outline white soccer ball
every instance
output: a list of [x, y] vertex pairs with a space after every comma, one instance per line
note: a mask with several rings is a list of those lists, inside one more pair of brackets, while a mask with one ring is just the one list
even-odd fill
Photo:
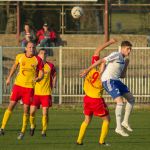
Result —
[[83, 15], [83, 11], [82, 7], [76, 6], [72, 8], [71, 13], [71, 14], [74, 19], [78, 19]]

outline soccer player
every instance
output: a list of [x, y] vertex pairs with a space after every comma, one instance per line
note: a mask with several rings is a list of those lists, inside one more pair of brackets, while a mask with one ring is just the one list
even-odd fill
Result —
[[[101, 66], [97, 68], [93, 68], [88, 74], [85, 79], [84, 84], [84, 89], [85, 93], [84, 100], [84, 114], [85, 118], [81, 125], [77, 141], [78, 146], [83, 144], [83, 140], [86, 130], [87, 126], [88, 126], [92, 119], [93, 115], [102, 118], [103, 121], [102, 126], [101, 132], [99, 140], [99, 144], [108, 146], [109, 145], [105, 143], [105, 139], [108, 133], [110, 119], [109, 112], [102, 96], [103, 92], [103, 89], [101, 80], [98, 79], [100, 78], [102, 71], [103, 73], [103, 67], [105, 66]], [[92, 57], [92, 64], [97, 61], [99, 60], [99, 56], [101, 51], [108, 46], [116, 42], [115, 39], [111, 39], [111, 40], [98, 47], [95, 51], [93, 56]]]
[[[19, 133], [18, 140], [22, 139], [24, 135], [27, 126], [29, 115], [29, 110], [32, 99], [33, 101], [34, 90], [33, 88], [36, 82], [40, 81], [43, 77], [44, 72], [43, 71], [43, 62], [41, 58], [37, 56], [35, 56], [35, 48], [33, 43], [32, 42], [28, 42], [25, 48], [25, 53], [18, 54], [16, 57], [15, 63], [13, 65], [6, 81], [6, 85], [9, 85], [12, 77], [15, 72], [16, 72], [17, 68], [19, 68], [19, 71], [16, 77], [12, 91], [10, 98], [10, 101], [8, 107], [5, 112], [3, 117], [2, 124], [0, 130], [0, 135], [4, 135], [4, 130], [8, 120], [10, 117], [14, 108], [19, 100], [22, 99], [23, 103], [24, 114], [23, 115], [23, 122], [21, 132]], [[37, 71], [39, 75], [37, 77]]]
[[40, 49], [38, 55], [43, 61], [44, 63], [44, 78], [39, 82], [38, 82], [35, 84], [34, 99], [31, 105], [30, 110], [30, 126], [31, 124], [30, 131], [30, 135], [32, 136], [34, 135], [35, 125], [35, 113], [38, 107], [39, 108], [41, 103], [42, 106], [43, 113], [42, 118], [42, 133], [41, 133], [44, 138], [46, 136], [46, 132], [48, 124], [48, 111], [50, 106], [51, 108], [52, 104], [52, 88], [55, 87], [56, 87], [56, 71], [54, 65], [51, 63], [46, 61], [47, 54], [45, 49]]
[[[135, 101], [133, 96], [125, 84], [123, 84], [119, 78], [124, 78], [126, 74], [127, 67], [129, 63], [129, 59], [126, 59], [125, 61], [125, 57], [129, 56], [130, 53], [132, 48], [132, 44], [128, 41], [122, 41], [121, 45], [121, 49], [120, 52], [114, 52], [109, 55], [101, 60], [97, 61], [96, 63], [92, 65], [87, 69], [86, 69], [79, 75], [84, 76], [90, 71], [90, 70], [100, 64], [102, 64], [106, 65], [106, 66], [101, 78], [103, 85], [104, 89], [109, 93], [116, 103], [116, 107], [115, 111], [116, 117], [116, 127], [115, 132], [123, 136], [129, 136], [128, 133], [125, 132], [122, 127], [126, 128], [127, 130], [131, 132], [133, 131], [128, 122], [130, 115], [132, 111], [133, 107]], [[125, 98], [127, 100], [124, 117], [123, 122], [122, 119], [122, 112], [124, 103], [123, 102], [123, 98]]]

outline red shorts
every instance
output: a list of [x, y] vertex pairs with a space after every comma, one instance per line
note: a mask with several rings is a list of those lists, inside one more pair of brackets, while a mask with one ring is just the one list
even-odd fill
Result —
[[27, 88], [16, 85], [14, 85], [12, 89], [12, 92], [10, 98], [11, 101], [15, 101], [18, 102], [18, 100], [22, 99], [23, 104], [30, 105], [33, 99], [34, 93], [34, 89], [32, 88]]
[[93, 115], [97, 116], [102, 117], [109, 115], [109, 113], [106, 103], [105, 103], [103, 98], [92, 98], [88, 96], [85, 96], [84, 99], [84, 114], [89, 116]]
[[51, 107], [52, 105], [52, 99], [51, 95], [43, 95], [45, 96], [41, 95], [34, 95], [34, 97], [33, 101], [31, 105], [34, 106], [38, 107], [39, 108], [41, 104], [42, 106], [43, 107]]

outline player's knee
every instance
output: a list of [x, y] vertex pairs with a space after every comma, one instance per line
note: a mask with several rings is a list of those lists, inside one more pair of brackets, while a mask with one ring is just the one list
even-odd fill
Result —
[[120, 102], [115, 103], [117, 104], [117, 106], [123, 107], [124, 103], [120, 101]]
[[128, 101], [130, 104], [134, 104], [135, 102], [135, 98], [133, 96], [131, 100], [130, 98]]
[[48, 112], [44, 112], [43, 115], [44, 116], [48, 117]]
[[102, 120], [104, 120], [110, 123], [111, 120], [109, 115], [103, 117], [102, 118], [101, 116]]
[[6, 108], [11, 112], [13, 111], [13, 107], [8, 106], [10, 107]]
[[122, 97], [118, 97], [113, 100], [118, 104], [123, 104], [123, 98]]
[[84, 121], [87, 125], [91, 122], [89, 120], [84, 120]]
[[109, 122], [107, 123], [109, 124], [111, 120], [110, 117], [106, 119], [105, 118], [105, 122]]
[[28, 105], [24, 105], [24, 114], [29, 114], [30, 112], [30, 107]]
[[135, 103], [135, 99], [132, 93], [128, 92], [130, 93], [125, 94], [124, 97], [129, 103], [134, 104]]
[[8, 110], [11, 111], [13, 111], [14, 107], [15, 109], [16, 103], [15, 101], [11, 101], [8, 106]]
[[86, 118], [84, 121], [87, 125], [90, 124], [91, 120], [92, 119], [87, 118], [89, 119]]
[[43, 109], [43, 116], [48, 116], [48, 109]]
[[108, 117], [108, 121], [110, 124], [111, 119], [109, 115]]
[[34, 106], [30, 106], [30, 116], [35, 116], [36, 111], [36, 107]]
[[127, 97], [127, 100], [130, 104], [134, 104], [135, 103], [135, 99], [133, 95], [131, 94], [130, 93]]
[[29, 111], [30, 110], [24, 109], [24, 113], [25, 115], [29, 115], [30, 114]]
[[30, 116], [34, 117], [35, 115], [35, 111], [31, 111], [30, 114]]
[[105, 120], [105, 122], [109, 125], [110, 124], [110, 120]]

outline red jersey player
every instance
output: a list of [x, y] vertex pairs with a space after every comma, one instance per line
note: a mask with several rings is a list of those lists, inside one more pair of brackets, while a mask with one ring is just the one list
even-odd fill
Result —
[[[9, 85], [12, 77], [15, 72], [19, 66], [19, 71], [15, 80], [14, 84], [10, 98], [10, 101], [7, 109], [4, 114], [0, 131], [0, 135], [4, 135], [4, 130], [7, 122], [10, 117], [11, 114], [18, 101], [18, 100], [22, 99], [24, 106], [23, 122], [21, 131], [19, 134], [18, 139], [22, 139], [24, 135], [27, 125], [29, 114], [29, 110], [31, 102], [33, 99], [34, 91], [33, 87], [34, 89], [35, 82], [40, 81], [43, 77], [43, 63], [41, 58], [37, 56], [35, 56], [35, 48], [33, 43], [32, 42], [28, 42], [25, 49], [26, 51], [25, 53], [19, 54], [16, 57], [15, 63], [13, 65], [6, 81], [6, 85]], [[38, 78], [37, 75], [37, 70], [39, 73]]]
[[[101, 73], [102, 73], [105, 66], [101, 66], [97, 68], [94, 68], [89, 72], [84, 81], [84, 89], [85, 93], [84, 100], [84, 114], [85, 118], [81, 125], [77, 141], [78, 146], [83, 144], [83, 140], [86, 130], [87, 126], [88, 126], [92, 119], [93, 115], [96, 116], [101, 117], [103, 121], [101, 132], [99, 140], [99, 144], [104, 145], [109, 145], [105, 143], [105, 139], [107, 135], [109, 127], [110, 118], [109, 116], [109, 112], [102, 96], [103, 92], [102, 82], [100, 80]], [[99, 55], [102, 50], [108, 46], [116, 42], [114, 39], [111, 39], [111, 40], [105, 43], [101, 46], [100, 46], [96, 49], [92, 58], [92, 65], [95, 61], [99, 60]]]
[[30, 109], [30, 125], [31, 123], [30, 131], [30, 135], [33, 136], [35, 128], [35, 113], [37, 108], [40, 107], [40, 103], [42, 106], [43, 113], [42, 118], [42, 136], [44, 137], [46, 136], [46, 132], [48, 124], [48, 111], [50, 106], [51, 108], [52, 102], [52, 87], [55, 87], [56, 85], [56, 71], [54, 65], [51, 63], [46, 61], [47, 54], [45, 49], [40, 49], [38, 55], [43, 60], [44, 64], [44, 78], [39, 82], [38, 82], [35, 84], [34, 99], [32, 103]]

